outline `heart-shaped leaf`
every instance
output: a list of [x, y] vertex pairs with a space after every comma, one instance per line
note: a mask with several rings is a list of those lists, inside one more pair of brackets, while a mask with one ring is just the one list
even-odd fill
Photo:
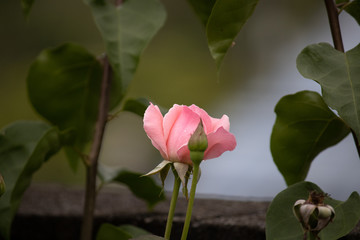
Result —
[[[279, 239], [286, 240], [303, 240], [303, 236], [304, 234], [300, 223], [294, 215], [293, 208], [295, 202], [300, 199], [307, 199], [310, 191], [315, 190], [320, 193], [323, 192], [318, 186], [310, 182], [303, 182], [292, 185], [278, 194], [274, 199], [269, 207], [266, 218], [266, 240], [275, 240]], [[319, 235], [321, 239], [331, 240], [335, 240], [349, 233], [356, 225], [360, 219], [360, 195], [354, 191], [350, 196], [347, 201], [344, 202], [332, 199], [328, 197], [325, 200], [325, 204], [331, 205], [335, 211], [335, 217], [333, 222], [329, 223], [329, 225], [322, 230]]]
[[130, 81], [131, 81], [139, 63], [139, 57], [150, 41], [162, 26], [165, 22], [166, 14], [165, 9], [158, 0], [131, 0], [123, 1], [120, 6], [115, 6], [111, 1], [99, 0], [84, 0], [90, 7], [97, 25], [105, 42], [106, 52], [108, 56], [115, 75], [115, 79], [113, 79], [111, 89], [111, 108], [117, 105], [121, 100], [125, 92]]
[[233, 45], [233, 41], [240, 31], [246, 22], [252, 14], [259, 0], [217, 0], [213, 7], [211, 14], [208, 19], [206, 27], [206, 31], [210, 52], [216, 63], [218, 70], [229, 48]]
[[335, 50], [330, 44], [324, 43], [320, 43], [307, 46], [299, 55], [297, 58], [297, 67], [299, 71], [304, 77], [315, 80], [317, 82], [321, 85], [323, 97], [328, 106], [336, 110], [340, 116], [354, 131], [358, 139], [360, 139], [360, 67], [360, 45], [345, 53]]
[[311, 164], [315, 157], [323, 150], [340, 142], [350, 131], [348, 126], [330, 110], [318, 93], [309, 91], [303, 91], [292, 95], [288, 95], [282, 98], [275, 107], [275, 111], [277, 115], [276, 121], [273, 128], [270, 147], [274, 162], [283, 176], [287, 184], [290, 185], [305, 179], [309, 170]]
[[32, 176], [41, 166], [45, 160], [49, 158], [61, 148], [61, 143], [59, 133], [57, 129], [51, 127], [47, 124], [40, 122], [29, 122], [17, 122], [1, 130], [0, 137], [0, 166], [6, 185], [6, 192], [0, 199], [0, 239], [10, 240], [10, 232], [11, 224], [19, 205], [24, 192], [30, 184]]
[[109, 183], [113, 182], [123, 184], [127, 186], [132, 192], [136, 196], [141, 199], [145, 201], [150, 209], [151, 209], [159, 202], [164, 200], [165, 198], [162, 187], [158, 186], [154, 180], [151, 177], [142, 175], [142, 174], [120, 169], [111, 168], [104, 165], [99, 166], [98, 174], [103, 183]]
[[[73, 146], [79, 151], [82, 151], [84, 147], [92, 138], [95, 123], [97, 119], [98, 107], [102, 74], [102, 68], [98, 60], [85, 49], [79, 46], [72, 44], [65, 44], [53, 49], [47, 49], [41, 52], [30, 68], [27, 79], [28, 94], [31, 102], [37, 112], [53, 124], [57, 126], [62, 130], [68, 130], [73, 133], [69, 139], [68, 145]], [[77, 154], [73, 154], [71, 166], [76, 169], [78, 157], [76, 158]], [[68, 148], [68, 156], [71, 156], [71, 150]]]

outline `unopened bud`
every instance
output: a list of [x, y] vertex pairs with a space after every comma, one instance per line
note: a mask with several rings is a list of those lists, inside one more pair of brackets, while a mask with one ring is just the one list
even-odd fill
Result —
[[4, 180], [2, 176], [0, 174], [0, 196], [2, 196], [5, 192], [6, 189]]
[[298, 219], [302, 225], [305, 232], [309, 231], [316, 235], [324, 228], [333, 220], [335, 216], [335, 212], [333, 208], [329, 205], [324, 204], [324, 199], [325, 195], [314, 191], [309, 194], [309, 199], [305, 201], [305, 200], [301, 199], [296, 201], [293, 208], [293, 212]]
[[193, 162], [199, 164], [203, 159], [205, 150], [207, 149], [208, 145], [207, 137], [202, 124], [202, 121], [200, 121], [196, 129], [192, 135], [191, 136], [188, 143], [188, 148], [190, 151], [190, 157]]

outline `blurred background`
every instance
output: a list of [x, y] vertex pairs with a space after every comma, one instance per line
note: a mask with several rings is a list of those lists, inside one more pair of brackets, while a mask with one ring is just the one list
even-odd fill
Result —
[[[311, 80], [305, 79], [297, 72], [295, 61], [301, 50], [309, 44], [321, 42], [332, 42], [325, 7], [323, 1], [304, 0], [300, 1], [274, 0], [272, 1], [260, 1], [254, 13], [236, 39], [236, 43], [225, 58], [219, 78], [217, 76], [215, 64], [208, 51], [204, 29], [186, 1], [163, 1], [168, 13], [167, 22], [143, 54], [138, 70], [128, 92], [128, 97], [145, 97], [164, 107], [169, 108], [174, 104], [195, 104], [205, 109], [211, 116], [219, 118], [225, 113], [230, 117], [231, 131], [236, 137], [238, 145], [234, 151], [224, 153], [220, 158], [207, 161], [202, 164], [202, 176], [198, 186], [198, 193], [227, 198], [238, 197], [256, 199], [272, 198], [287, 186], [272, 160], [269, 145], [272, 126], [275, 121], [274, 107], [282, 96], [304, 90], [312, 90], [320, 92], [319, 86]], [[99, 55], [104, 51], [102, 40], [86, 5], [81, 0], [36, 0], [28, 20], [22, 16], [20, 1], [7, 1], [1, 0], [0, 5], [0, 125], [1, 129], [13, 121], [41, 119], [29, 104], [26, 91], [26, 77], [29, 66], [42, 49], [57, 46], [65, 42], [72, 42], [83, 45], [94, 54]], [[144, 173], [152, 169], [162, 160], [160, 154], [151, 144], [142, 127], [142, 119], [130, 113], [123, 113], [108, 124], [100, 160], [105, 164]], [[312, 181], [335, 198], [345, 200], [352, 191], [360, 191], [360, 164], [352, 138], [348, 136], [344, 141], [320, 154], [312, 164], [307, 180]], [[45, 164], [33, 179], [37, 182], [53, 182], [72, 185], [82, 185], [84, 181], [84, 172], [81, 168], [77, 173], [73, 173], [68, 166], [63, 153], [59, 153], [55, 158]], [[343, 12], [340, 19], [346, 51], [360, 43], [360, 29], [354, 20]], [[172, 182], [169, 178], [165, 189], [171, 189]]]

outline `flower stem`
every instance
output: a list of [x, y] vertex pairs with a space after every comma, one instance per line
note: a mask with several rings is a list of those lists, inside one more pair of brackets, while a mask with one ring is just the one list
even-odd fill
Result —
[[164, 237], [167, 240], [169, 240], [170, 239], [172, 226], [175, 209], [178, 197], [179, 190], [181, 183], [181, 181], [175, 169], [172, 166], [172, 168], [174, 175], [174, 183], [172, 196], [169, 211], [166, 226]]
[[200, 163], [194, 163], [193, 166], [193, 176], [191, 188], [190, 193], [190, 197], [188, 202], [188, 206], [185, 220], [182, 235], [181, 240], [186, 240], [187, 238], [189, 228], [191, 220], [192, 212], [193, 205], [195, 197], [197, 182], [198, 182], [199, 168]]

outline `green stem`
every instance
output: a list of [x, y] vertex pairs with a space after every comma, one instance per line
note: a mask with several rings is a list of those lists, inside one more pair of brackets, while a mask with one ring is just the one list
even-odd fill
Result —
[[172, 226], [175, 209], [178, 197], [179, 190], [181, 183], [181, 181], [175, 169], [172, 166], [172, 168], [174, 175], [174, 181], [173, 192], [170, 205], [167, 221], [166, 226], [165, 235], [164, 233], [164, 238], [168, 240], [170, 239]]
[[193, 205], [195, 197], [197, 182], [198, 182], [199, 168], [199, 163], [197, 164], [193, 162], [193, 176], [191, 188], [190, 193], [190, 197], [188, 202], [188, 206], [185, 220], [182, 235], [181, 240], [186, 240], [188, 233], [189, 228], [191, 220], [192, 212]]

